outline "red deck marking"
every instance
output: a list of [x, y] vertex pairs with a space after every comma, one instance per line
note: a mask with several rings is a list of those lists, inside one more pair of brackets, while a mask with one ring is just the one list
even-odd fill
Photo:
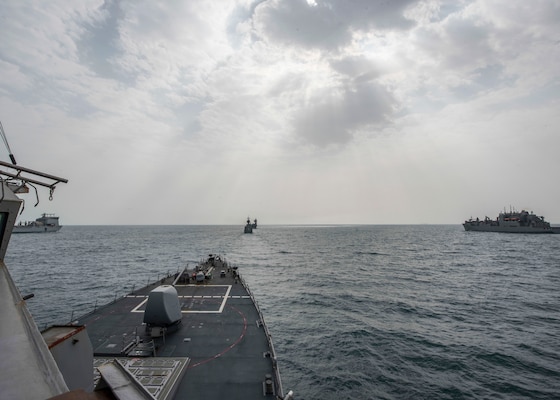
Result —
[[244, 326], [241, 334], [234, 343], [229, 346], [219, 353], [209, 358], [188, 366], [187, 369], [190, 369], [201, 365], [209, 362], [220, 357], [235, 347], [244, 338], [247, 328], [247, 321], [245, 315], [239, 310], [232, 306], [227, 306], [236, 311], [242, 317]]

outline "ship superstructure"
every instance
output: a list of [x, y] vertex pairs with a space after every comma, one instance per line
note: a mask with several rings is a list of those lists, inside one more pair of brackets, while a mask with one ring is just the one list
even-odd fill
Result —
[[26, 301], [33, 296], [32, 292], [22, 295], [13, 281], [4, 260], [11, 236], [22, 201], [15, 193], [27, 193], [27, 185], [37, 185], [49, 188], [52, 194], [56, 185], [61, 182], [66, 183], [65, 179], [57, 177], [12, 164], [0, 161], [0, 183], [1, 187], [0, 206], [0, 320], [0, 340], [2, 351], [0, 362], [0, 397], [8, 399], [46, 399], [69, 391], [62, 373], [26, 306]]

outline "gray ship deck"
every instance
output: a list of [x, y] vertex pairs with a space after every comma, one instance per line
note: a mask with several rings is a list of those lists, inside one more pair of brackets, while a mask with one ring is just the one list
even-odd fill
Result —
[[[282, 395], [282, 389], [271, 342], [261, 316], [250, 294], [241, 281], [235, 279], [233, 271], [227, 270], [226, 276], [220, 276], [219, 270], [213, 278], [202, 283], [176, 283], [182, 314], [182, 323], [159, 336], [157, 332], [150, 334], [143, 323], [143, 310], [150, 291], [161, 284], [172, 284], [176, 277], [167, 277], [157, 283], [136, 291], [75, 321], [75, 324], [86, 325], [94, 351], [95, 363], [101, 364], [107, 360], [119, 359], [137, 379], [157, 399], [173, 398], [178, 399], [248, 399], [271, 398]], [[139, 361], [152, 367], [150, 371], [138, 372]], [[272, 376], [273, 384], [266, 387], [265, 374]], [[173, 382], [166, 382], [178, 378], [177, 383], [173, 389]], [[165, 363], [176, 366], [166, 370]]]

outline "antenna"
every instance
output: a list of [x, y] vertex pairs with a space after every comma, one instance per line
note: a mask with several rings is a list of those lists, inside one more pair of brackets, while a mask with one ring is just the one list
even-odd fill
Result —
[[5, 132], [1, 122], [0, 120], [0, 134], [9, 153], [10, 160], [11, 160], [14, 165], [18, 164], [17, 163], [13, 154], [9, 146]]

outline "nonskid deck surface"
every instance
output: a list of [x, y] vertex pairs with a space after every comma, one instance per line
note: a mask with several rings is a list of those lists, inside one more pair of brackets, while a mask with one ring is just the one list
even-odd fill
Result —
[[[202, 283], [176, 284], [183, 320], [174, 330], [170, 328], [163, 336], [153, 337], [143, 324], [143, 312], [149, 293], [160, 284], [173, 284], [173, 277], [166, 278], [155, 284], [139, 290], [74, 322], [86, 325], [97, 361], [124, 357], [128, 360], [141, 357], [146, 360], [155, 360], [164, 357], [184, 367], [184, 378], [178, 386], [175, 398], [202, 399], [238, 399], [275, 398], [274, 394], [265, 394], [265, 375], [275, 376], [271, 351], [260, 315], [244, 285], [229, 270], [225, 276], [217, 276]], [[149, 391], [156, 394], [165, 391], [150, 386]], [[172, 372], [160, 369], [160, 373], [166, 375]], [[151, 382], [164, 381], [152, 378]], [[143, 373], [153, 375], [159, 372]], [[150, 358], [155, 353], [156, 359]]]

